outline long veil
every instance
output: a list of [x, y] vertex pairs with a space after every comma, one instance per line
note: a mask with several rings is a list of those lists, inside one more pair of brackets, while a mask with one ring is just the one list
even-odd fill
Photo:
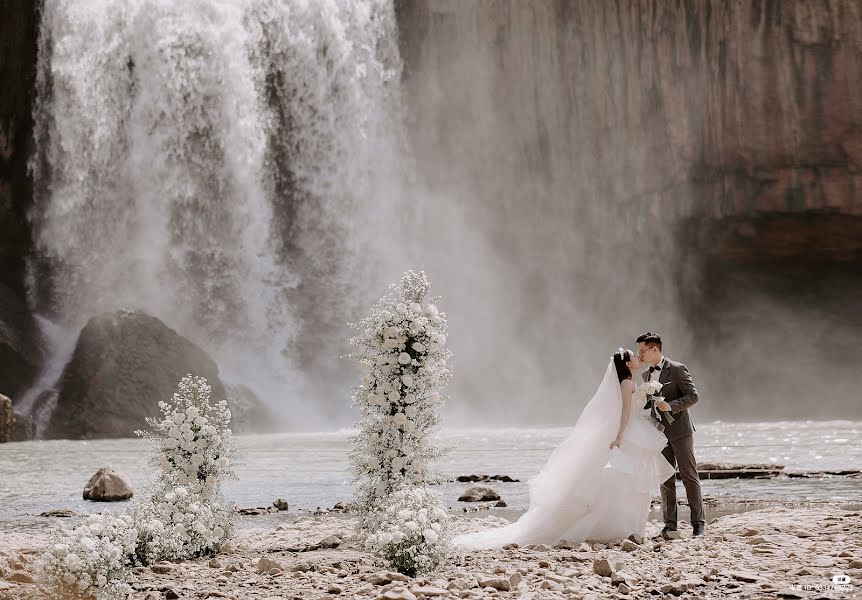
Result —
[[615, 438], [619, 427], [622, 408], [621, 388], [612, 359], [597, 390], [582, 412], [568, 436], [555, 448], [538, 474], [529, 481], [530, 504], [528, 510], [515, 522], [505, 527], [457, 536], [454, 543], [465, 548], [493, 548], [509, 543], [555, 543], [561, 539], [577, 539], [581, 533], [590, 531], [593, 524], [593, 509], [596, 505], [603, 470], [610, 456], [610, 444]]

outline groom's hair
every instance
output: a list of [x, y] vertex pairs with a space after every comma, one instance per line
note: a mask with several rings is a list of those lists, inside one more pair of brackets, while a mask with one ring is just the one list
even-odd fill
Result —
[[656, 333], [652, 332], [647, 332], [640, 335], [636, 340], [637, 343], [645, 343], [647, 347], [657, 347], [661, 352], [662, 348], [662, 340], [660, 335]]

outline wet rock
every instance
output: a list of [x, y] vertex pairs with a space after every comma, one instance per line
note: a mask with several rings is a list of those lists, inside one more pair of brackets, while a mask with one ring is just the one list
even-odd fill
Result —
[[279, 498], [273, 502], [273, 507], [280, 511], [288, 511], [289, 505], [287, 501], [281, 498]]
[[504, 482], [519, 482], [520, 480], [511, 478], [510, 476], [504, 475], [463, 475], [456, 478], [456, 482], [489, 482], [493, 481]]
[[270, 572], [274, 570], [278, 571], [283, 572], [284, 568], [277, 562], [271, 559], [263, 557], [257, 562], [257, 573], [264, 573], [273, 574]]
[[75, 513], [71, 510], [67, 509], [55, 509], [50, 511], [44, 512], [39, 515], [42, 517], [67, 518], [75, 517]]
[[167, 562], [161, 562], [151, 566], [150, 569], [153, 573], [160, 574], [169, 574], [173, 572], [175, 568], [174, 564]]
[[608, 560], [605, 558], [600, 558], [593, 561], [593, 572], [598, 575], [602, 577], [611, 577], [615, 571], [615, 570]]
[[500, 578], [495, 578], [479, 578], [478, 583], [480, 587], [489, 587], [501, 591], [510, 591], [511, 587], [510, 581], [508, 579]]
[[85, 486], [83, 492], [83, 499], [87, 500], [103, 502], [125, 501], [133, 497], [133, 491], [131, 481], [125, 476], [110, 467], [103, 467], [98, 470], [89, 480]]
[[405, 587], [394, 587], [377, 596], [378, 600], [417, 600], [416, 596]]
[[496, 508], [502, 508], [507, 507], [507, 503], [503, 500], [502, 499], [498, 501], [494, 504], [495, 509]]
[[639, 547], [637, 543], [627, 539], [622, 541], [620, 548], [622, 551], [629, 552], [636, 551]]
[[444, 596], [449, 592], [446, 589], [430, 585], [424, 585], [413, 587], [410, 591], [418, 596], [427, 597], [433, 597]]
[[482, 486], [473, 486], [464, 492], [458, 499], [459, 501], [464, 502], [496, 501], [501, 499], [499, 494], [491, 488]]
[[367, 576], [366, 579], [369, 583], [380, 586], [395, 582], [405, 582], [410, 581], [408, 577], [399, 573], [387, 571], [382, 571]]
[[9, 398], [4, 395], [0, 394], [0, 443], [13, 441], [14, 437], [14, 429], [15, 417], [12, 402]]

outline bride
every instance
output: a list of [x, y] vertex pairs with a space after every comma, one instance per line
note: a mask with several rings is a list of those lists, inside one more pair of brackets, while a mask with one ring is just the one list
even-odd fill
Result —
[[620, 348], [609, 363], [604, 378], [567, 437], [552, 453], [540, 473], [529, 481], [530, 507], [519, 520], [504, 527], [455, 536], [454, 543], [464, 549], [490, 549], [513, 543], [521, 544], [593, 541], [604, 542], [620, 540], [635, 534], [644, 535], [650, 507], [651, 492], [676, 472], [660, 451], [668, 442], [659, 429], [663, 426], [649, 417], [649, 410], [642, 410], [643, 402], [635, 402], [633, 397], [636, 387], [631, 378], [640, 365], [636, 353]]

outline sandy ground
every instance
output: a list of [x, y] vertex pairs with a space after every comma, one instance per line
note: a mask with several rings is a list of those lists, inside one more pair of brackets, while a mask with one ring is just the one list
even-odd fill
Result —
[[[661, 523], [649, 522], [647, 539], [639, 544], [627, 542], [608, 548], [583, 544], [518, 548], [457, 555], [449, 566], [435, 576], [410, 579], [387, 571], [349, 540], [355, 520], [348, 515], [300, 516], [293, 523], [240, 530], [233, 547], [217, 557], [136, 569], [129, 579], [136, 591], [129, 598], [152, 600], [164, 598], [295, 599], [348, 598], [376, 599], [461, 598], [688, 598], [862, 598], [862, 514], [833, 504], [798, 507], [777, 506], [719, 517], [708, 524], [704, 536], [692, 539], [690, 525], [680, 522], [681, 539], [665, 541], [649, 537], [659, 532]], [[35, 560], [47, 543], [47, 532], [39, 533], [2, 534], [0, 541], [0, 600], [45, 599], [33, 582]], [[478, 518], [453, 517], [460, 532], [505, 524], [502, 518], [490, 515]], [[833, 584], [834, 574], [849, 576], [849, 585]]]

